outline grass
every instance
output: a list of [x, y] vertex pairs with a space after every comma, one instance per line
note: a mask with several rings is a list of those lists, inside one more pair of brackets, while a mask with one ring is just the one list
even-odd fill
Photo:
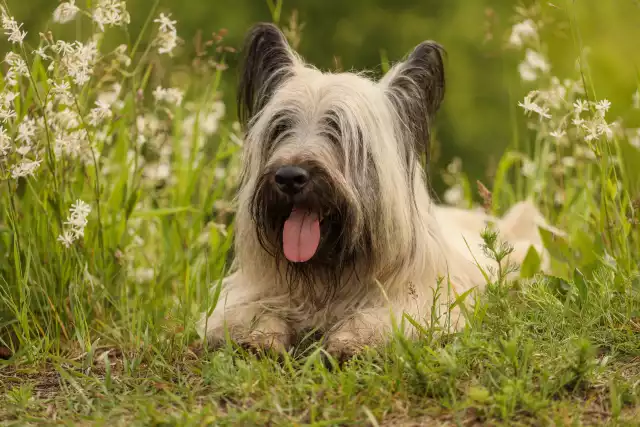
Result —
[[[530, 196], [556, 225], [569, 232], [565, 241], [543, 236], [554, 259], [552, 275], [540, 273], [538, 255], [531, 251], [517, 282], [493, 282], [469, 316], [469, 327], [454, 335], [437, 335], [434, 325], [425, 324], [423, 338], [410, 342], [397, 335], [386, 349], [373, 349], [341, 366], [329, 361], [315, 340], [303, 340], [283, 361], [249, 354], [231, 344], [217, 352], [195, 348], [194, 322], [213, 300], [212, 289], [228, 265], [233, 234], [233, 195], [241, 146], [238, 130], [224, 115], [218, 89], [226, 53], [220, 33], [193, 68], [191, 80], [171, 73], [172, 59], [141, 38], [119, 53], [104, 40], [98, 43], [101, 54], [87, 83], [75, 84], [64, 67], [73, 59], [48, 47], [49, 61], [30, 53], [39, 46], [13, 45], [28, 66], [28, 72], [2, 88], [2, 100], [15, 93], [15, 101], [2, 104], [17, 115], [3, 123], [11, 147], [0, 158], [0, 422], [6, 425], [55, 424], [150, 425], [476, 425], [633, 425], [640, 414], [640, 282], [637, 263], [640, 252], [638, 187], [640, 155], [625, 130], [603, 128], [591, 139], [588, 127], [605, 124], [587, 67], [576, 78], [585, 91], [567, 90], [562, 98], [552, 94], [558, 87], [551, 76], [541, 75], [536, 83], [541, 92], [531, 100], [550, 114], [541, 120], [535, 112], [513, 146], [530, 148], [506, 152], [496, 170], [494, 182], [482, 191], [487, 209], [498, 214], [514, 202]], [[72, 204], [80, 198], [91, 207], [84, 233], [67, 248], [59, 240]], [[111, 117], [92, 124], [90, 120], [97, 96], [112, 90], [114, 82], [122, 87], [110, 104]], [[184, 91], [184, 102], [154, 101], [155, 86], [171, 87], [169, 78]], [[10, 172], [26, 158], [43, 161], [33, 174], [15, 179]], [[70, 103], [55, 100], [54, 83], [70, 82]], [[461, 185], [469, 196], [472, 187], [460, 170], [449, 175], [450, 186]], [[572, 124], [577, 99], [592, 101], [580, 116], [586, 126]], [[66, 148], [60, 141], [83, 129], [81, 149]], [[37, 120], [35, 133], [28, 138], [20, 127], [29, 117]], [[154, 39], [159, 26], [149, 19], [145, 36]], [[270, 8], [279, 18], [282, 2], [270, 2]], [[550, 133], [560, 128], [567, 131], [560, 141]], [[76, 20], [96, 32], [86, 15]], [[544, 44], [536, 40], [533, 47], [543, 53]], [[27, 144], [31, 149], [24, 156], [17, 151]], [[78, 116], [72, 127], [65, 114]], [[575, 41], [579, 47], [579, 35], [572, 22]], [[47, 38], [40, 47], [54, 43]]]

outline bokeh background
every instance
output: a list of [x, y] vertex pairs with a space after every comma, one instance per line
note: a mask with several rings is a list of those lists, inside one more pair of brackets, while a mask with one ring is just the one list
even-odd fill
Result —
[[[306, 59], [322, 69], [370, 69], [382, 74], [382, 60], [397, 61], [423, 39], [432, 39], [442, 43], [448, 52], [447, 65], [448, 92], [438, 118], [432, 184], [440, 195], [445, 187], [438, 173], [453, 157], [459, 157], [472, 183], [477, 179], [490, 182], [494, 165], [501, 153], [511, 144], [526, 145], [528, 136], [517, 103], [527, 92], [535, 87], [535, 82], [522, 82], [516, 67], [523, 57], [523, 52], [506, 47], [516, 8], [532, 8], [552, 24], [542, 34], [548, 44], [552, 73], [560, 78], [576, 77], [576, 59], [585, 45], [598, 99], [607, 98], [613, 103], [609, 116], [613, 118], [629, 110], [632, 94], [638, 88], [640, 51], [640, 0], [554, 0], [550, 2], [516, 2], [508, 0], [283, 0], [279, 24], [289, 25], [292, 18], [302, 30], [298, 50]], [[171, 12], [183, 42], [176, 60], [188, 64], [196, 55], [196, 40], [208, 38], [213, 33], [226, 28], [225, 44], [239, 49], [247, 29], [256, 21], [271, 21], [273, 17], [267, 0], [161, 0], [158, 5], [159, 11]], [[45, 28], [58, 2], [54, 0], [8, 0], [11, 12], [28, 29]], [[128, 9], [131, 14], [130, 39], [135, 40], [156, 0], [128, 0]], [[233, 121], [237, 55], [230, 54], [225, 58], [229, 66], [221, 87], [228, 106], [228, 119]], [[71, 38], [82, 29], [48, 23], [59, 35], [66, 34]], [[38, 34], [30, 32], [30, 43], [38, 43]], [[629, 126], [639, 126], [628, 117], [624, 117]], [[91, 0], [78, 0], [77, 4], [84, 6]], [[127, 42], [109, 36], [112, 43]], [[186, 66], [183, 78], [191, 78]]]

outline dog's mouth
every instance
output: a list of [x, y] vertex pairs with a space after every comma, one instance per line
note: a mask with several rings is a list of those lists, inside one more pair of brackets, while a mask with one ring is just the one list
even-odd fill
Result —
[[282, 233], [283, 252], [285, 256], [289, 261], [297, 263], [309, 261], [316, 253], [320, 244], [321, 238], [321, 223], [323, 218], [311, 209], [294, 206], [289, 216], [285, 221]]

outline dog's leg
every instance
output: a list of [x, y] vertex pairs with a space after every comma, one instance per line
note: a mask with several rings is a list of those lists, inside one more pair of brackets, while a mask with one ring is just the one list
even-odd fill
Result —
[[368, 309], [356, 312], [338, 324], [329, 332], [326, 342], [326, 348], [327, 352], [337, 359], [342, 360], [349, 358], [363, 350], [365, 346], [373, 347], [384, 342], [385, 338], [388, 337], [391, 330], [391, 318], [389, 310], [381, 309]]
[[451, 300], [448, 304], [443, 299], [439, 304], [433, 319], [428, 310], [420, 310], [415, 300], [408, 299], [394, 302], [384, 307], [374, 308], [357, 311], [336, 325], [328, 334], [325, 347], [328, 353], [341, 361], [351, 357], [360, 352], [366, 347], [377, 347], [385, 344], [393, 339], [394, 325], [399, 333], [409, 339], [416, 339], [420, 333], [405, 316], [427, 329], [431, 320], [435, 321], [436, 333], [449, 333], [458, 331], [464, 327], [466, 320], [459, 305], [450, 308]]
[[280, 314], [285, 303], [282, 298], [274, 297], [268, 290], [264, 290], [257, 286], [252, 286], [236, 273], [225, 279], [220, 297], [211, 315], [203, 315], [197, 325], [199, 335], [206, 338], [209, 345], [218, 346], [225, 341], [227, 331], [232, 341], [238, 344], [255, 351], [270, 350], [277, 352], [286, 352], [291, 344], [292, 331], [286, 319]]
[[403, 323], [403, 315], [405, 313], [413, 318], [417, 323], [422, 324], [424, 319], [413, 310], [409, 309], [403, 309], [403, 303], [392, 304], [392, 308], [385, 307], [360, 310], [354, 313], [336, 325], [328, 334], [325, 347], [328, 353], [339, 360], [345, 360], [360, 352], [366, 347], [377, 347], [384, 344], [393, 338], [393, 325], [400, 327], [404, 323], [402, 333], [408, 337], [415, 337], [417, 333], [415, 329], [405, 318]]

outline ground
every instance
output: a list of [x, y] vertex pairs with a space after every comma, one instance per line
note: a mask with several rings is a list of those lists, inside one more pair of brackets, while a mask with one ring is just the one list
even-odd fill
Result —
[[285, 359], [247, 353], [233, 345], [211, 352], [196, 344], [183, 346], [178, 342], [168, 342], [161, 348], [120, 349], [113, 345], [95, 345], [93, 355], [70, 351], [37, 365], [17, 363], [0, 367], [1, 400], [0, 419], [6, 425], [55, 423], [85, 425], [394, 425], [634, 425], [639, 414], [640, 354], [640, 318], [623, 319], [625, 309], [637, 310], [637, 303], [610, 288], [605, 280], [591, 282], [588, 303], [580, 303], [571, 290], [555, 295], [551, 292], [548, 279], [541, 277], [527, 284], [503, 283], [492, 286], [473, 312], [469, 327], [455, 335], [441, 336], [432, 329], [425, 329], [423, 339], [410, 343], [398, 337], [388, 348], [372, 349], [340, 366], [326, 357], [315, 341], [302, 343]]

